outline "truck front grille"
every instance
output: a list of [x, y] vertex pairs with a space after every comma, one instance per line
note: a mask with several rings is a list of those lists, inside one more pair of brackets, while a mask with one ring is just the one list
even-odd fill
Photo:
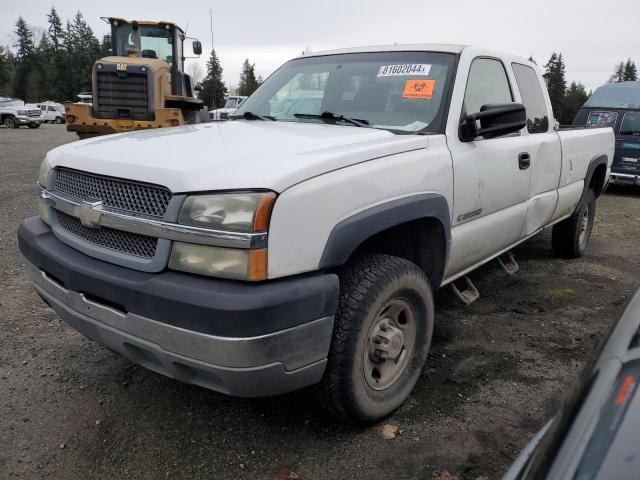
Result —
[[171, 192], [166, 188], [161, 186], [96, 175], [64, 168], [60, 168], [55, 171], [54, 189], [85, 201], [103, 201], [103, 207], [127, 213], [141, 214], [160, 218], [164, 216], [171, 198]]
[[131, 72], [123, 75], [113, 71], [103, 71], [97, 70], [96, 75], [97, 81], [96, 108], [98, 114], [111, 118], [130, 117], [149, 114], [147, 73]]
[[28, 117], [33, 118], [37, 118], [41, 116], [41, 110], [37, 109], [39, 110], [29, 110], [27, 111], [28, 115]]
[[58, 223], [62, 229], [79, 238], [95, 245], [129, 255], [149, 259], [155, 257], [158, 239], [156, 238], [132, 233], [109, 228], [108, 227], [92, 228], [83, 225], [79, 219], [56, 210]]

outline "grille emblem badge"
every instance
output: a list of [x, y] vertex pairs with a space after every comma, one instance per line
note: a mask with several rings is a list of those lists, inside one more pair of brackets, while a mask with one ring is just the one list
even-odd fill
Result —
[[100, 228], [99, 223], [101, 216], [102, 200], [97, 202], [84, 202], [80, 205], [76, 206], [74, 210], [74, 214], [81, 222], [85, 226], [91, 228]]

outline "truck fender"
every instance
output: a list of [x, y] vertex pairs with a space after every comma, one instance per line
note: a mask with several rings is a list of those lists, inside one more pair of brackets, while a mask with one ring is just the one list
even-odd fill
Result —
[[[608, 159], [607, 155], [599, 155], [590, 160], [588, 168], [585, 176], [583, 192], [580, 201], [581, 203], [590, 187], [596, 169], [602, 165], [606, 169], [608, 165]], [[598, 197], [602, 192], [604, 188], [603, 184], [600, 188], [595, 191], [596, 197]]]
[[451, 241], [451, 227], [450, 212], [447, 200], [444, 196], [434, 193], [428, 193], [409, 196], [380, 204], [357, 213], [341, 221], [335, 225], [330, 234], [322, 254], [319, 265], [320, 269], [344, 265], [359, 245], [374, 235], [390, 228], [415, 220], [433, 218], [440, 222], [446, 237], [446, 252], [445, 265], [448, 258]]

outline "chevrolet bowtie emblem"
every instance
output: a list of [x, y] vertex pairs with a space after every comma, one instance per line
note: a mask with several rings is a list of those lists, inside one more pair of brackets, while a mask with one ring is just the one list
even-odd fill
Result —
[[99, 228], [99, 223], [102, 212], [100, 211], [102, 206], [102, 201], [96, 202], [84, 202], [80, 205], [76, 206], [74, 211], [74, 215], [81, 221], [82, 225], [86, 226], [90, 228]]

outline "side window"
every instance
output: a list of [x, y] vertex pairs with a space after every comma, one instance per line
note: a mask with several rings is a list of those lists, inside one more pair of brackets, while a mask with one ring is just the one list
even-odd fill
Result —
[[538, 133], [546, 133], [549, 129], [549, 122], [548, 113], [540, 83], [537, 75], [533, 68], [515, 63], [512, 66], [520, 93], [527, 112], [527, 126], [529, 133], [535, 134]]
[[505, 68], [499, 60], [484, 58], [479, 58], [474, 60], [471, 66], [464, 99], [464, 108], [467, 114], [480, 112], [482, 105], [492, 104], [509, 103], [514, 102]]

